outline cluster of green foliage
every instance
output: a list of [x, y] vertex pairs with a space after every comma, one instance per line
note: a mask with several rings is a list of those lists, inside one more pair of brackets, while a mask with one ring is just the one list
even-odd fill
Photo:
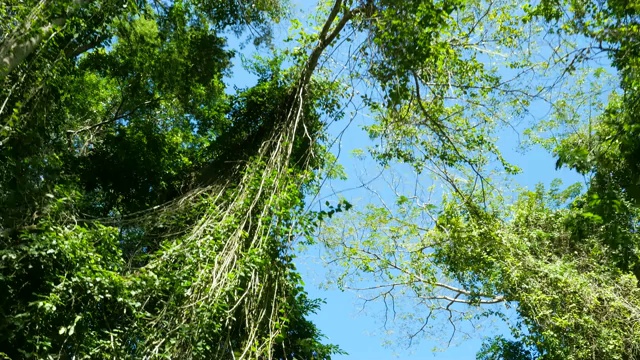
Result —
[[[508, 323], [513, 336], [488, 339], [477, 358], [482, 359], [635, 359], [640, 357], [640, 257], [640, 240], [637, 235], [640, 174], [637, 67], [638, 5], [632, 1], [545, 1], [520, 5], [501, 1], [438, 2], [440, 12], [423, 3], [410, 11], [394, 10], [408, 17], [401, 24], [412, 24], [414, 14], [431, 11], [426, 19], [442, 19], [435, 33], [428, 24], [421, 27], [388, 25], [391, 33], [371, 43], [394, 50], [370, 63], [383, 89], [391, 89], [382, 101], [365, 98], [378, 118], [367, 130], [379, 143], [370, 154], [388, 169], [398, 163], [410, 164], [418, 174], [428, 172], [443, 184], [443, 192], [418, 187], [405, 192], [397, 179], [390, 180], [396, 196], [395, 204], [382, 192], [380, 204], [369, 204], [328, 223], [322, 235], [334, 260], [344, 267], [335, 280], [342, 287], [362, 290], [368, 300], [381, 300], [390, 314], [418, 325], [407, 334], [411, 339], [424, 332], [440, 333], [442, 325], [433, 321], [443, 319], [454, 331], [460, 322], [492, 316], [508, 319], [515, 311], [519, 321]], [[495, 129], [533, 101], [543, 100], [551, 104], [550, 118], [535, 125], [534, 141], [550, 147], [557, 159], [556, 166], [574, 169], [586, 177], [587, 189], [583, 193], [578, 184], [562, 190], [558, 182], [549, 189], [519, 190], [513, 202], [500, 188], [504, 176], [519, 170], [505, 161], [495, 143]], [[564, 97], [543, 97], [561, 83], [586, 84], [581, 68], [596, 82], [603, 81], [592, 60], [605, 53], [618, 74], [620, 94], [612, 92], [601, 114], [577, 111], [581, 104], [596, 102], [596, 88], [572, 92]], [[555, 45], [548, 61], [536, 62], [547, 50], [535, 50], [541, 38]], [[551, 69], [558, 69], [550, 87], [535, 80], [549, 76]], [[495, 58], [511, 58], [498, 70], [491, 66]], [[407, 314], [394, 306], [409, 301]], [[405, 38], [405, 34], [419, 28], [426, 31]], [[524, 81], [530, 73], [533, 78], [531, 88]], [[389, 74], [389, 64], [400, 61]], [[376, 21], [385, 21], [384, 10]], [[425, 181], [419, 174], [413, 182]], [[508, 81], [509, 73], [518, 72]]]
[[[413, 336], [430, 329], [430, 320], [442, 313], [450, 324], [483, 316], [506, 316], [503, 303], [514, 308], [520, 321], [509, 324], [514, 338], [490, 338], [477, 357], [481, 359], [634, 359], [640, 357], [640, 243], [637, 232], [640, 197], [640, 134], [638, 78], [638, 4], [632, 1], [568, 0], [521, 4], [510, 0], [328, 1], [314, 33], [297, 25], [296, 46], [253, 64], [258, 83], [229, 94], [223, 81], [235, 52], [227, 46], [227, 35], [250, 32], [255, 45], [271, 44], [271, 26], [285, 15], [286, 4], [272, 0], [241, 1], [185, 0], [168, 1], [6, 0], [0, 10], [0, 340], [0, 355], [11, 358], [211, 358], [328, 359], [340, 349], [321, 342], [322, 334], [306, 318], [320, 303], [307, 297], [293, 263], [292, 242], [302, 234], [312, 243], [318, 224], [324, 224], [321, 237], [346, 268], [338, 283], [348, 287], [355, 275], [375, 282], [373, 299], [411, 297], [425, 312], [406, 316], [422, 323]], [[430, 173], [444, 185], [439, 201], [421, 201], [419, 192], [396, 191], [396, 202], [354, 207], [347, 199], [316, 214], [306, 212], [304, 197], [319, 188], [323, 176], [341, 175], [323, 142], [327, 121], [342, 118], [350, 89], [334, 79], [373, 85], [358, 100], [374, 119], [365, 129], [376, 142], [369, 154], [382, 165], [407, 164], [418, 174]], [[575, 169], [588, 179], [586, 192], [578, 187], [522, 190], [513, 202], [500, 192], [500, 180], [519, 171], [501, 155], [496, 134], [537, 100], [551, 103], [552, 119], [535, 125], [534, 141], [559, 128], [562, 134], [539, 142], [553, 149], [559, 167]], [[589, 72], [590, 60], [601, 53], [607, 54], [619, 76], [619, 87], [596, 117], [578, 112], [596, 94], [581, 90], [556, 99], [553, 88], [564, 81], [585, 85], [600, 72]], [[347, 74], [331, 74], [328, 58], [339, 45], [361, 41], [349, 50]], [[544, 41], [558, 43], [550, 50], [537, 48]]]
[[[222, 78], [229, 73], [234, 51], [228, 48], [225, 36], [250, 29], [257, 45], [270, 41], [270, 27], [284, 15], [284, 4], [275, 1], [237, 2], [213, 1], [9, 1], [2, 4], [0, 15], [2, 43], [0, 138], [0, 355], [11, 358], [223, 358], [328, 359], [340, 349], [322, 343], [322, 334], [306, 317], [318, 309], [319, 301], [308, 298], [294, 266], [290, 246], [293, 228], [305, 227], [294, 216], [304, 211], [302, 189], [314, 180], [312, 170], [322, 167], [320, 114], [331, 111], [331, 84], [313, 80], [303, 110], [304, 126], [299, 129], [287, 175], [297, 186], [278, 187], [275, 201], [256, 192], [272, 180], [259, 159], [261, 149], [285, 119], [296, 85], [296, 72], [281, 69], [281, 60], [258, 67], [259, 84], [228, 95]], [[216, 274], [220, 262], [230, 261], [234, 269]], [[217, 281], [225, 286], [217, 292], [207, 292]], [[261, 175], [241, 182], [247, 171]], [[269, 225], [256, 231], [251, 222]], [[265, 239], [255, 245], [245, 239]], [[234, 239], [237, 229], [245, 234]], [[246, 196], [238, 195], [244, 185]], [[224, 252], [234, 244], [234, 252]]]
[[[536, 195], [523, 193], [516, 211], [523, 212], [527, 222], [518, 221], [518, 214], [513, 221], [522, 237], [536, 237], [534, 244], [539, 249], [546, 242], [552, 247], [541, 253], [529, 250], [523, 259], [535, 260], [535, 270], [524, 279], [501, 290], [518, 304], [518, 311], [523, 320], [519, 328], [525, 328], [529, 334], [520, 336], [518, 341], [506, 342], [497, 338], [480, 358], [528, 359], [534, 356], [508, 350], [518, 348], [541, 359], [574, 359], [593, 358], [634, 359], [640, 357], [640, 334], [636, 325], [640, 319], [640, 239], [637, 234], [640, 167], [637, 76], [638, 70], [638, 2], [613, 0], [605, 2], [586, 1], [572, 2], [542, 2], [531, 10], [531, 15], [541, 17], [550, 22], [560, 35], [576, 33], [597, 43], [590, 51], [600, 51], [607, 54], [619, 76], [621, 94], [612, 93], [602, 114], [587, 121], [572, 134], [559, 140], [553, 150], [557, 158], [556, 167], [568, 167], [577, 171], [588, 179], [586, 192], [569, 198], [557, 195], [546, 196], [540, 188]], [[526, 269], [521, 260], [510, 271]], [[576, 61], [588, 61], [588, 51]], [[522, 289], [526, 280], [528, 289]]]

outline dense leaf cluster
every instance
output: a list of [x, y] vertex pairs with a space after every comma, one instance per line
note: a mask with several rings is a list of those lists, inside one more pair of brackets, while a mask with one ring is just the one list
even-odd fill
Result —
[[[321, 333], [306, 317], [319, 308], [319, 301], [308, 298], [292, 262], [289, 246], [300, 222], [293, 215], [303, 211], [302, 188], [311, 184], [313, 170], [322, 166], [322, 148], [318, 145], [322, 107], [315, 105], [331, 97], [332, 85], [314, 80], [302, 116], [287, 175], [297, 185], [283, 187], [258, 157], [287, 117], [296, 85], [295, 71], [285, 72], [278, 61], [261, 68], [259, 84], [228, 95], [222, 78], [229, 73], [233, 50], [228, 49], [225, 36], [230, 30], [239, 35], [249, 27], [257, 44], [269, 41], [271, 23], [284, 15], [282, 4], [272, 1], [241, 2], [209, 1], [19, 1], [2, 4], [2, 54], [0, 126], [0, 246], [0, 354], [12, 358], [250, 358], [256, 356], [279, 359], [310, 358], [329, 359], [339, 348], [321, 343]], [[234, 266], [227, 273], [215, 273], [223, 262]], [[263, 186], [276, 189], [263, 200]]]
[[[517, 313], [517, 322], [508, 322], [512, 336], [489, 339], [477, 357], [481, 359], [634, 359], [640, 357], [638, 325], [640, 310], [640, 240], [638, 236], [639, 162], [638, 121], [638, 4], [632, 1], [586, 1], [545, 1], [523, 4], [508, 1], [410, 2], [388, 8], [374, 1], [380, 16], [371, 20], [385, 25], [362, 48], [365, 54], [373, 53], [369, 68], [371, 77], [381, 81], [382, 96], [364, 98], [377, 117], [367, 129], [372, 138], [379, 140], [370, 153], [389, 173], [393, 203], [384, 191], [374, 194], [382, 200], [328, 222], [322, 235], [333, 259], [344, 267], [335, 280], [343, 288], [359, 289], [367, 301], [383, 301], [387, 318], [412, 324], [407, 333], [410, 341], [424, 333], [439, 333], [442, 326], [449, 326], [455, 334], [461, 322], [492, 316], [507, 319]], [[545, 145], [551, 144], [559, 167], [567, 166], [585, 176], [586, 192], [575, 185], [562, 190], [557, 182], [548, 190], [500, 190], [504, 175], [518, 172], [500, 155], [495, 129], [517, 117], [531, 102], [548, 103], [551, 110], [534, 128], [539, 131], [531, 137]], [[604, 53], [617, 71], [620, 92], [611, 92], [605, 105], [587, 107], [599, 101], [603, 71], [588, 68]], [[388, 170], [398, 163], [410, 164], [418, 175], [408, 178], [416, 184], [411, 190], [403, 189], [405, 177]], [[422, 186], [430, 180], [420, 174], [429, 172], [443, 188]], [[493, 65], [502, 58], [510, 59], [498, 71]], [[578, 89], [565, 95], [556, 86]]]
[[[457, 322], [488, 316], [507, 317], [515, 312], [518, 321], [509, 323], [512, 337], [490, 338], [478, 355], [478, 359], [635, 359], [640, 357], [640, 244], [637, 227], [640, 198], [640, 99], [638, 73], [639, 5], [632, 1], [543, 1], [526, 4], [508, 0], [330, 1], [315, 34], [297, 26], [296, 48], [253, 63], [257, 84], [229, 94], [223, 81], [235, 52], [228, 47], [226, 36], [250, 31], [256, 44], [270, 44], [271, 24], [285, 15], [285, 5], [277, 1], [8, 0], [0, 10], [0, 287], [0, 355], [12, 358], [228, 358], [327, 359], [341, 350], [321, 342], [321, 333], [305, 316], [317, 310], [320, 302], [308, 298], [293, 264], [292, 241], [301, 234], [313, 243], [318, 224], [323, 224], [321, 238], [345, 268], [336, 281], [344, 288], [363, 278], [371, 300], [381, 300], [394, 312], [398, 294], [425, 310], [402, 316], [420, 323], [409, 339], [435, 328], [431, 320], [441, 315], [455, 332]], [[364, 127], [375, 144], [368, 153], [384, 168], [409, 165], [416, 175], [412, 194], [393, 188], [394, 201], [355, 206], [345, 199], [312, 215], [305, 210], [304, 196], [321, 185], [320, 176], [341, 174], [323, 143], [326, 119], [341, 118], [345, 102], [368, 110], [373, 120]], [[497, 135], [536, 102], [546, 102], [551, 110], [530, 139], [553, 148], [557, 166], [575, 169], [586, 178], [586, 192], [575, 186], [501, 192], [501, 179], [519, 171], [500, 154]], [[618, 74], [619, 87], [595, 115], [581, 113], [584, 104], [597, 104], [603, 71], [589, 71], [592, 59], [605, 53]], [[325, 77], [338, 45], [363, 40], [348, 55], [348, 74]], [[439, 192], [419, 186], [428, 172], [443, 186]], [[373, 89], [350, 89], [335, 79], [345, 79]], [[578, 92], [554, 91], [568, 81]], [[339, 98], [352, 90], [349, 100]]]

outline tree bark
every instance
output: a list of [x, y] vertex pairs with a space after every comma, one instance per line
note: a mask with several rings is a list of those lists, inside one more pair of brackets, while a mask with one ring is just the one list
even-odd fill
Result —
[[[26, 58], [34, 52], [43, 41], [53, 35], [56, 28], [64, 25], [68, 16], [92, 0], [73, 0], [67, 10], [65, 15], [48, 21], [44, 21], [44, 25], [36, 25], [37, 20], [19, 27], [10, 34], [0, 47], [0, 81], [8, 75], [17, 67], [24, 62]], [[48, 6], [46, 0], [43, 6]], [[32, 18], [38, 19], [37, 14]]]
[[53, 20], [49, 23], [43, 26], [33, 35], [28, 27], [17, 34], [12, 34], [5, 42], [0, 50], [0, 57], [1, 61], [0, 68], [0, 80], [4, 78], [26, 59], [41, 43], [44, 39], [49, 37], [53, 34], [55, 27], [64, 25], [65, 18], [58, 18]]

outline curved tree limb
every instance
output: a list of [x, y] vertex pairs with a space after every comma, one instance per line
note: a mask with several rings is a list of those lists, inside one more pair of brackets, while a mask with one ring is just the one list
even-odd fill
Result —
[[[0, 47], [0, 81], [8, 75], [17, 67], [24, 62], [27, 57], [32, 54], [43, 41], [55, 34], [55, 29], [64, 26], [66, 19], [78, 9], [90, 2], [90, 0], [74, 0], [64, 16], [45, 21], [43, 25], [36, 24], [38, 15], [30, 16], [36, 20], [17, 28], [14, 32], [7, 37]], [[43, 1], [40, 8], [48, 6], [47, 1]], [[34, 8], [34, 12], [40, 10]]]

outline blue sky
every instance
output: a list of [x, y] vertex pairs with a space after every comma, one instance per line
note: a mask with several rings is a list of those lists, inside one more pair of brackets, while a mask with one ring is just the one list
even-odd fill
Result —
[[[383, 309], [380, 303], [370, 303], [363, 309], [359, 293], [339, 290], [334, 286], [327, 289], [323, 285], [327, 280], [327, 271], [321, 259], [323, 250], [320, 246], [315, 246], [298, 255], [297, 265], [306, 284], [305, 288], [312, 297], [325, 299], [326, 303], [312, 319], [327, 337], [329, 342], [337, 344], [350, 355], [335, 356], [335, 359], [368, 359], [375, 360], [398, 359], [415, 360], [419, 359], [448, 360], [472, 360], [481, 346], [483, 337], [507, 332], [506, 326], [500, 322], [488, 319], [482, 322], [480, 329], [476, 330], [463, 324], [459, 330], [469, 333], [468, 340], [458, 335], [454, 340], [452, 345], [447, 347], [446, 343], [451, 334], [451, 328], [443, 327], [441, 337], [434, 339], [420, 339], [407, 349], [406, 342], [388, 343], [396, 338], [392, 335], [386, 335], [383, 326]], [[555, 159], [547, 152], [540, 148], [534, 148], [525, 153], [518, 151], [518, 136], [509, 130], [501, 134], [499, 144], [507, 159], [522, 168], [522, 173], [516, 176], [517, 184], [531, 188], [541, 182], [548, 186], [556, 177], [562, 179], [566, 186], [584, 179], [574, 172], [565, 169], [555, 170]], [[369, 139], [360, 126], [367, 120], [360, 119], [349, 126], [342, 138], [340, 163], [344, 166], [351, 179], [333, 190], [347, 189], [359, 185], [358, 181], [353, 179], [363, 166], [360, 161], [351, 156], [349, 149], [369, 146]], [[363, 194], [353, 190], [340, 193], [351, 201]], [[393, 323], [387, 327], [391, 331], [397, 331]], [[343, 130], [338, 126], [332, 131], [337, 132]]]
[[[327, 280], [327, 270], [321, 259], [323, 249], [319, 246], [313, 246], [300, 253], [296, 262], [306, 284], [305, 287], [311, 297], [326, 299], [326, 303], [312, 319], [319, 328], [327, 337], [328, 342], [336, 344], [349, 353], [349, 356], [336, 356], [335, 359], [359, 359], [376, 360], [397, 359], [472, 360], [480, 348], [483, 337], [507, 332], [503, 324], [486, 321], [478, 331], [463, 325], [459, 330], [468, 333], [468, 340], [461, 336], [455, 338], [452, 345], [447, 348], [446, 344], [452, 331], [445, 327], [438, 339], [420, 339], [407, 349], [406, 342], [388, 343], [398, 338], [385, 333], [399, 331], [392, 322], [387, 329], [383, 328], [383, 309], [380, 303], [369, 304], [363, 311], [362, 302], [357, 293], [338, 290], [335, 286], [327, 288], [322, 286]], [[517, 151], [524, 126], [517, 126], [515, 130], [505, 130], [499, 133], [498, 144], [506, 159], [521, 168], [523, 172], [515, 177], [516, 184], [531, 188], [538, 183], [548, 185], [556, 178], [562, 179], [565, 185], [585, 181], [582, 177], [575, 173], [566, 169], [556, 170], [554, 158], [546, 151], [538, 147], [531, 148], [527, 152]], [[337, 188], [323, 190], [325, 194], [359, 185], [357, 178], [363, 169], [362, 162], [349, 153], [355, 148], [365, 148], [370, 145], [370, 140], [361, 127], [369, 121], [366, 117], [356, 116], [353, 122], [347, 128], [346, 123], [337, 124], [329, 129], [331, 135], [335, 135], [344, 130], [341, 142], [335, 145], [334, 150], [341, 148], [339, 160], [350, 177], [349, 181], [335, 184]], [[256, 80], [241, 69], [239, 59], [236, 58], [233, 76], [229, 80], [230, 84], [240, 87], [249, 86]], [[313, 10], [315, 2], [293, 0], [294, 16], [302, 19], [310, 15]], [[532, 118], [544, 118], [549, 112], [548, 106], [543, 104], [534, 104], [529, 110]], [[348, 191], [341, 194], [351, 201], [364, 196], [357, 191]], [[285, 38], [287, 25], [283, 24], [275, 32], [276, 38]], [[417, 313], [423, 309], [414, 309]], [[434, 352], [434, 348], [441, 349]]]
[[[448, 360], [472, 360], [481, 346], [483, 337], [506, 333], [507, 329], [501, 322], [485, 320], [477, 331], [463, 325], [462, 329], [471, 336], [467, 339], [456, 338], [452, 345], [447, 348], [445, 344], [451, 333], [448, 327], [443, 328], [441, 339], [422, 339], [407, 348], [405, 343], [385, 344], [390, 338], [382, 327], [383, 317], [383, 310], [380, 304], [370, 304], [363, 310], [361, 301], [356, 292], [340, 291], [334, 287], [325, 290], [321, 285], [326, 282], [326, 270], [320, 259], [323, 250], [319, 247], [314, 247], [299, 255], [297, 265], [306, 284], [305, 288], [312, 297], [323, 298], [327, 302], [312, 319], [328, 338], [329, 342], [340, 345], [349, 355], [335, 357], [335, 359], [368, 359], [375, 360], [398, 359], [415, 360], [419, 359]], [[517, 183], [530, 188], [541, 182], [548, 186], [555, 178], [560, 178], [567, 185], [584, 180], [578, 174], [565, 169], [555, 170], [555, 159], [545, 151], [539, 148], [530, 150], [525, 154], [516, 151], [516, 144], [510, 139], [503, 139], [505, 144], [502, 149], [508, 159], [522, 168], [522, 173], [517, 176]], [[340, 159], [347, 171], [359, 166], [351, 157], [346, 154]], [[343, 138], [363, 140], [357, 134], [359, 130], [355, 127]], [[364, 142], [355, 141], [351, 145], [362, 146]], [[349, 191], [344, 194], [349, 199]]]

